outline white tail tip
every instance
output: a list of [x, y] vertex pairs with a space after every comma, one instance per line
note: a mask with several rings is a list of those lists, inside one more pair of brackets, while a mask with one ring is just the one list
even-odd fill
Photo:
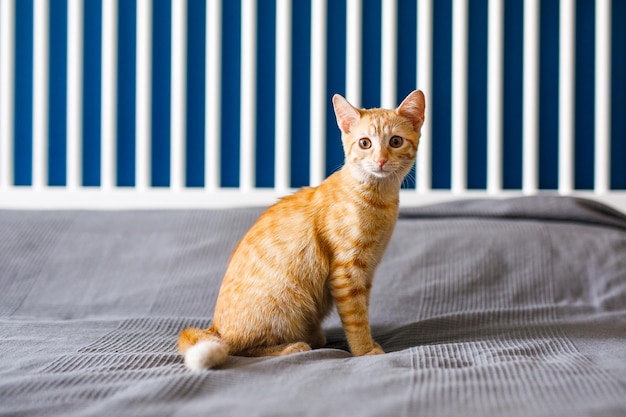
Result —
[[223, 364], [227, 360], [228, 354], [228, 347], [224, 344], [217, 341], [209, 340], [201, 341], [188, 348], [184, 355], [184, 362], [188, 369], [195, 370], [195, 371], [207, 369]]

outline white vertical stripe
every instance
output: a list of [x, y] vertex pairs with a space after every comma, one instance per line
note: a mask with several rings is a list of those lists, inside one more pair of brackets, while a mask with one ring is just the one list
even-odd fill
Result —
[[538, 147], [539, 125], [539, 35], [540, 31], [539, 24], [539, 0], [526, 0], [524, 4], [524, 30], [523, 103], [523, 177], [522, 186], [524, 194], [535, 194], [538, 189]]
[[116, 113], [117, 99], [117, 24], [118, 15], [116, 0], [104, 0], [102, 4], [102, 81], [101, 88], [102, 94], [101, 121], [101, 186], [105, 189], [110, 189], [116, 185], [116, 157], [117, 117]]
[[49, 0], [34, 0], [33, 43], [33, 136], [32, 184], [35, 189], [47, 186], [48, 176], [48, 155], [49, 85]]
[[241, 33], [241, 60], [240, 125], [241, 144], [240, 153], [240, 189], [245, 192], [253, 189], [255, 185], [255, 160], [256, 104], [256, 13], [257, 6], [256, 0], [242, 0]]
[[136, 47], [136, 161], [135, 185], [139, 189], [145, 189], [151, 186], [151, 94], [152, 74], [151, 70], [152, 48], [152, 0], [137, 0]]
[[491, 194], [498, 194], [502, 188], [502, 121], [503, 89], [503, 27], [504, 11], [503, 2], [491, 0], [488, 4], [488, 69], [487, 86], [488, 90], [487, 101], [487, 191]]
[[205, 111], [205, 188], [210, 191], [216, 191], [220, 185], [220, 126], [221, 66], [221, 1], [207, 1], [206, 8], [206, 47], [205, 60], [206, 64], [205, 71], [206, 82], [205, 89], [205, 96], [206, 100]]
[[611, 131], [610, 127], [611, 115], [611, 0], [596, 0], [595, 47], [596, 54], [595, 61], [595, 149], [595, 192], [601, 194], [607, 193], [610, 189], [610, 145]]
[[69, 189], [75, 189], [82, 185], [82, 127], [83, 109], [82, 105], [83, 93], [83, 44], [84, 32], [83, 28], [84, 10], [83, 0], [68, 0], [68, 25], [67, 78], [67, 112], [66, 116], [67, 130], [67, 177], [66, 184]]
[[398, 105], [396, 96], [397, 78], [397, 0], [382, 0], [381, 33], [381, 107], [389, 109], [395, 108]]
[[13, 155], [14, 149], [13, 145], [14, 135], [14, 77], [15, 55], [14, 45], [15, 45], [15, 0], [1, 0], [0, 5], [0, 115], [0, 189], [6, 189], [14, 185], [13, 164]]
[[558, 189], [560, 194], [569, 194], [573, 191], [574, 125], [575, 97], [574, 93], [575, 81], [575, 2], [570, 0], [561, 0], [560, 5], [560, 31], [559, 36], [560, 40], [559, 57], [559, 170]]
[[467, 0], [454, 0], [452, 15], [452, 107], [451, 111], [452, 129], [452, 168], [451, 189], [452, 193], [460, 193], [466, 189], [466, 164], [467, 118], [467, 59], [468, 15]]
[[187, 38], [187, 0], [177, 0], [172, 2], [171, 57], [171, 104], [170, 145], [171, 149], [170, 162], [170, 189], [179, 190], [186, 186], [186, 86]]
[[292, 7], [291, 0], [277, 0], [276, 7], [276, 77], [275, 90], [276, 103], [275, 120], [276, 137], [275, 150], [275, 188], [281, 192], [287, 191], [290, 185], [290, 167], [291, 93], [291, 42], [292, 30], [291, 13]]
[[416, 80], [417, 88], [422, 90], [425, 96], [426, 105], [425, 114], [425, 120], [421, 130], [421, 135], [417, 160], [417, 166], [416, 170], [417, 180], [417, 184], [416, 189], [418, 193], [424, 194], [431, 190], [431, 146], [432, 130], [431, 126], [432, 116], [432, 99], [431, 95], [432, 87], [432, 0], [418, 0], [417, 9], [417, 75]]
[[362, 0], [347, 0], [346, 7], [347, 11], [346, 16], [346, 99], [354, 106], [361, 107], [362, 62]]
[[326, 136], [325, 132], [326, 122], [325, 113], [326, 107], [326, 26], [327, 0], [317, 0], [311, 2], [311, 78], [310, 95], [311, 103], [310, 110], [311, 114], [310, 119], [310, 185], [315, 186], [321, 183], [325, 176], [325, 144]]

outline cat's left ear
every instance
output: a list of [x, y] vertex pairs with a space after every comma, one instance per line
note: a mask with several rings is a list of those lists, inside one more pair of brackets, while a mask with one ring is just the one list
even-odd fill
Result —
[[396, 110], [397, 113], [411, 121], [415, 131], [419, 131], [424, 121], [425, 99], [423, 92], [419, 90], [414, 90], [407, 96]]
[[360, 119], [361, 115], [358, 109], [352, 106], [345, 98], [338, 94], [335, 94], [332, 99], [333, 104], [338, 126], [345, 133], [349, 133], [353, 125]]

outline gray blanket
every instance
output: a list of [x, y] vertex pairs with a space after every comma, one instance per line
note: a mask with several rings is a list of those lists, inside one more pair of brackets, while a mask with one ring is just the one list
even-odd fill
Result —
[[499, 201], [468, 201], [402, 210], [392, 241], [376, 274], [371, 301], [371, 320], [374, 336], [388, 354], [354, 359], [348, 352], [336, 313], [324, 323], [329, 343], [326, 348], [285, 357], [265, 358], [230, 357], [224, 368], [196, 373], [186, 370], [175, 348], [178, 331], [187, 326], [208, 326], [229, 253], [260, 212], [261, 208], [212, 211], [131, 211], [113, 212], [63, 211], [0, 211], [0, 415], [13, 416], [396, 416], [626, 416], [626, 216], [595, 203], [571, 198], [536, 197]]

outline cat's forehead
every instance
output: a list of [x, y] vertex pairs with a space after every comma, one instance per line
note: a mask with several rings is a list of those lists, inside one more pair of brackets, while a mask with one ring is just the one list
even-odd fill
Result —
[[385, 137], [394, 134], [400, 134], [412, 129], [410, 123], [400, 116], [393, 110], [377, 109], [371, 109], [362, 111], [362, 116], [356, 126], [355, 133], [370, 137]]

